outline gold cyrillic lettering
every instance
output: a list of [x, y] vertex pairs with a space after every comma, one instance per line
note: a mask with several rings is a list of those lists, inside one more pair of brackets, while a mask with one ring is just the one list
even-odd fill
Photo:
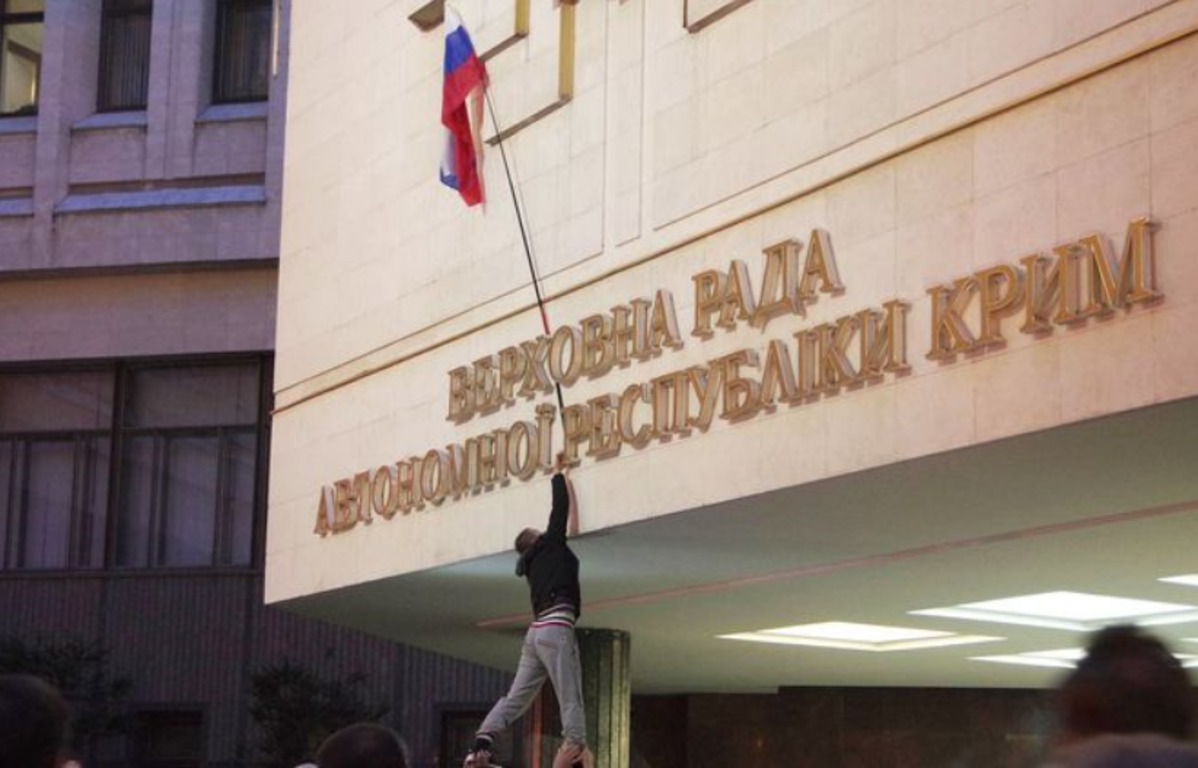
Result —
[[674, 380], [673, 374], [668, 374], [649, 380], [649, 393], [653, 416], [652, 422], [654, 436], [661, 440], [668, 439], [672, 431], [672, 410], [670, 400], [670, 393]]
[[703, 337], [710, 336], [713, 332], [711, 325], [712, 321], [712, 315], [720, 312], [726, 290], [727, 280], [726, 276], [718, 270], [707, 270], [693, 276], [693, 280], [695, 288], [695, 311], [692, 335]]
[[450, 383], [448, 414], [448, 419], [457, 422], [461, 422], [470, 418], [474, 412], [474, 392], [471, 368], [463, 366], [449, 371]]
[[726, 289], [721, 304], [717, 325], [728, 330], [734, 329], [739, 320], [749, 320], [756, 311], [756, 304], [747, 267], [743, 261], [733, 260], [730, 265], [726, 285]]
[[[565, 386], [570, 386], [575, 382], [582, 372], [583, 366], [583, 358], [580, 352], [582, 344], [581, 334], [576, 327], [566, 325], [558, 328], [553, 334], [549, 358], [549, 374], [553, 380]], [[568, 365], [566, 361], [568, 356]]]
[[617, 400], [615, 395], [609, 393], [592, 399], [587, 402], [590, 407], [591, 434], [588, 455], [593, 457], [600, 458], [617, 455], [620, 451], [621, 443], [617, 420]]
[[507, 464], [509, 473], [522, 480], [528, 480], [535, 474], [539, 460], [539, 445], [536, 425], [529, 421], [517, 421], [509, 430], [507, 442]]
[[402, 513], [406, 515], [412, 511], [422, 509], [424, 505], [423, 496], [420, 491], [420, 459], [413, 457], [411, 460], [396, 463], [399, 486], [399, 507]]
[[682, 339], [678, 327], [672, 294], [666, 290], [658, 290], [655, 296], [652, 312], [652, 318], [649, 331], [649, 350], [654, 354], [658, 353], [665, 347], [677, 348], [683, 346]]
[[494, 355], [489, 355], [474, 361], [473, 367], [474, 401], [477, 412], [489, 413], [499, 409], [503, 404], [500, 394], [497, 369], [499, 364], [498, 357]]
[[858, 316], [850, 315], [838, 319], [832, 323], [821, 324], [814, 329], [818, 345], [818, 359], [814, 389], [822, 393], [832, 393], [844, 386], [856, 382], [857, 372], [847, 354], [847, 350], [852, 339], [858, 328]]
[[598, 377], [608, 372], [615, 363], [615, 350], [612, 338], [613, 324], [612, 318], [606, 315], [596, 314], [583, 319], [580, 323], [581, 333], [581, 374], [590, 378]]
[[773, 407], [777, 401], [792, 402], [798, 398], [798, 390], [788, 348], [783, 341], [774, 339], [769, 342], [762, 377], [760, 395], [762, 406]]
[[755, 414], [761, 406], [761, 386], [756, 380], [747, 378], [740, 374], [740, 366], [758, 367], [759, 362], [756, 350], [744, 349], [721, 358], [720, 362], [724, 377], [722, 418], [734, 421], [741, 420]]
[[760, 297], [750, 322], [755, 327], [764, 328], [773, 317], [784, 313], [804, 314], [804, 305], [799, 296], [798, 285], [800, 243], [796, 240], [790, 239], [764, 249], [766, 261]]
[[556, 417], [556, 408], [549, 404], [541, 404], [536, 409], [536, 416], [538, 443], [538, 456], [542, 470], [551, 472], [555, 459], [552, 447], [552, 439], [553, 435], [552, 426]]
[[540, 392], [553, 392], [553, 383], [546, 369], [547, 362], [551, 344], [551, 340], [544, 336], [539, 336], [536, 340], [523, 342], [521, 346], [526, 360], [526, 372], [519, 394], [525, 397], [531, 397]]
[[498, 353], [499, 367], [499, 395], [505, 405], [511, 405], [514, 401], [516, 386], [522, 382], [525, 376], [527, 368], [527, 361], [522, 348], [511, 346], [503, 349]]
[[333, 529], [335, 504], [333, 488], [329, 486], [322, 486], [318, 506], [314, 533], [323, 537], [329, 534]]
[[892, 300], [884, 304], [885, 313], [867, 309], [857, 314], [860, 337], [859, 370], [857, 379], [864, 381], [880, 379], [885, 372], [900, 373], [909, 370], [906, 355], [906, 339], [905, 330], [906, 314], [910, 306], [906, 301]]
[[445, 451], [434, 449], [428, 451], [422, 463], [420, 479], [420, 487], [422, 496], [434, 505], [439, 505], [444, 501], [449, 491], [449, 482], [451, 471], [449, 454]]
[[399, 495], [398, 490], [398, 472], [394, 465], [387, 465], [376, 468], [371, 483], [371, 499], [374, 513], [388, 520], [392, 518], [398, 510]]
[[798, 290], [798, 298], [806, 304], [816, 300], [817, 290], [827, 293], [837, 293], [845, 290], [839, 275], [830, 238], [827, 232], [821, 229], [815, 229], [811, 233]]
[[591, 433], [590, 409], [586, 406], [574, 404], [566, 407], [562, 416], [563, 420], [564, 442], [563, 452], [566, 464], [573, 464], [578, 461], [579, 449], [580, 445], [589, 441]]
[[720, 396], [723, 391], [723, 383], [724, 377], [723, 366], [719, 360], [713, 360], [706, 366], [693, 366], [687, 369], [688, 378], [700, 404], [698, 416], [692, 418], [689, 423], [701, 431], [706, 431], [710, 426], [715, 416]]
[[647, 388], [644, 384], [635, 384], [627, 387], [620, 397], [618, 417], [621, 441], [639, 449], [647, 444], [653, 433], [651, 425], [647, 424], [642, 424], [639, 429], [634, 429], [632, 420], [635, 407], [638, 401], [648, 403], [649, 399]]
[[967, 351], [974, 348], [976, 341], [961, 313], [965, 310], [978, 286], [977, 280], [973, 275], [955, 280], [951, 288], [945, 285], [935, 286], [926, 292], [932, 297], [932, 346], [926, 358], [935, 360], [942, 359], [952, 359], [958, 352]]
[[1012, 266], [1005, 264], [983, 270], [976, 273], [980, 305], [980, 332], [976, 343], [980, 346], [997, 346], [1006, 343], [1001, 331], [1001, 317], [1007, 315], [1023, 301], [1024, 288], [1023, 283], [1023, 273]]

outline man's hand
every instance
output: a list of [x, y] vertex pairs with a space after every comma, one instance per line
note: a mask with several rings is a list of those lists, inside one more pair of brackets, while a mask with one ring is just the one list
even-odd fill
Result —
[[570, 466], [566, 460], [564, 451], [558, 453], [555, 460], [554, 471], [565, 476], [569, 476]]

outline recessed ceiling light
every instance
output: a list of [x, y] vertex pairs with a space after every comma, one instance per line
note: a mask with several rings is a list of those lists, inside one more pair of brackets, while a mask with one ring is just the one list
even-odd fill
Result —
[[1013, 654], [1009, 655], [1002, 655], [971, 657], [971, 660], [995, 663], [1000, 663], [1030, 666], [1071, 669], [1076, 666], [1076, 662], [1068, 660], [1037, 654]]
[[[1085, 657], [1085, 650], [1080, 648], [1067, 648], [1054, 650], [1027, 652], [1018, 654], [972, 657], [971, 660], [998, 663], [1071, 669], [1076, 667], [1078, 662]], [[1186, 668], [1198, 667], [1198, 656], [1187, 654], [1174, 654], [1175, 658]]]
[[1198, 574], [1185, 574], [1176, 576], [1159, 578], [1159, 581], [1198, 587]]
[[1117, 621], [1131, 621], [1144, 626], [1198, 621], [1198, 606], [1143, 600], [1069, 591], [1050, 592], [957, 605], [949, 607], [912, 611], [915, 615], [927, 615], [1063, 629], [1077, 631], [1090, 631]]
[[921, 629], [847, 622], [823, 622], [724, 635], [718, 636], [723, 639], [790, 645], [797, 645], [878, 652], [921, 649], [999, 640], [1003, 638], [959, 634]]

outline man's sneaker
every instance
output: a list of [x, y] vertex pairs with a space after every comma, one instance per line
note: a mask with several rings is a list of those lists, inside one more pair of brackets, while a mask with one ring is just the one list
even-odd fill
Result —
[[586, 768], [594, 768], [594, 755], [587, 747], [569, 742], [565, 742], [558, 750], [553, 763], [553, 768], [575, 768], [579, 766]]
[[500, 768], [491, 762], [492, 753], [486, 749], [477, 749], [467, 755], [463, 768]]

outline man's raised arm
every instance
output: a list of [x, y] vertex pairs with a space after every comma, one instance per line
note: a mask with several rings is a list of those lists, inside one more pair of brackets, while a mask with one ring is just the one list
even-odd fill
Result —
[[[562, 457], [559, 455], [556, 465], [556, 472], [552, 478], [552, 507], [548, 524], [545, 534], [547, 538], [564, 542], [566, 538], [568, 525], [572, 516], [573, 498], [572, 490], [565, 475]], [[572, 524], [571, 531], [575, 528], [577, 524]]]

